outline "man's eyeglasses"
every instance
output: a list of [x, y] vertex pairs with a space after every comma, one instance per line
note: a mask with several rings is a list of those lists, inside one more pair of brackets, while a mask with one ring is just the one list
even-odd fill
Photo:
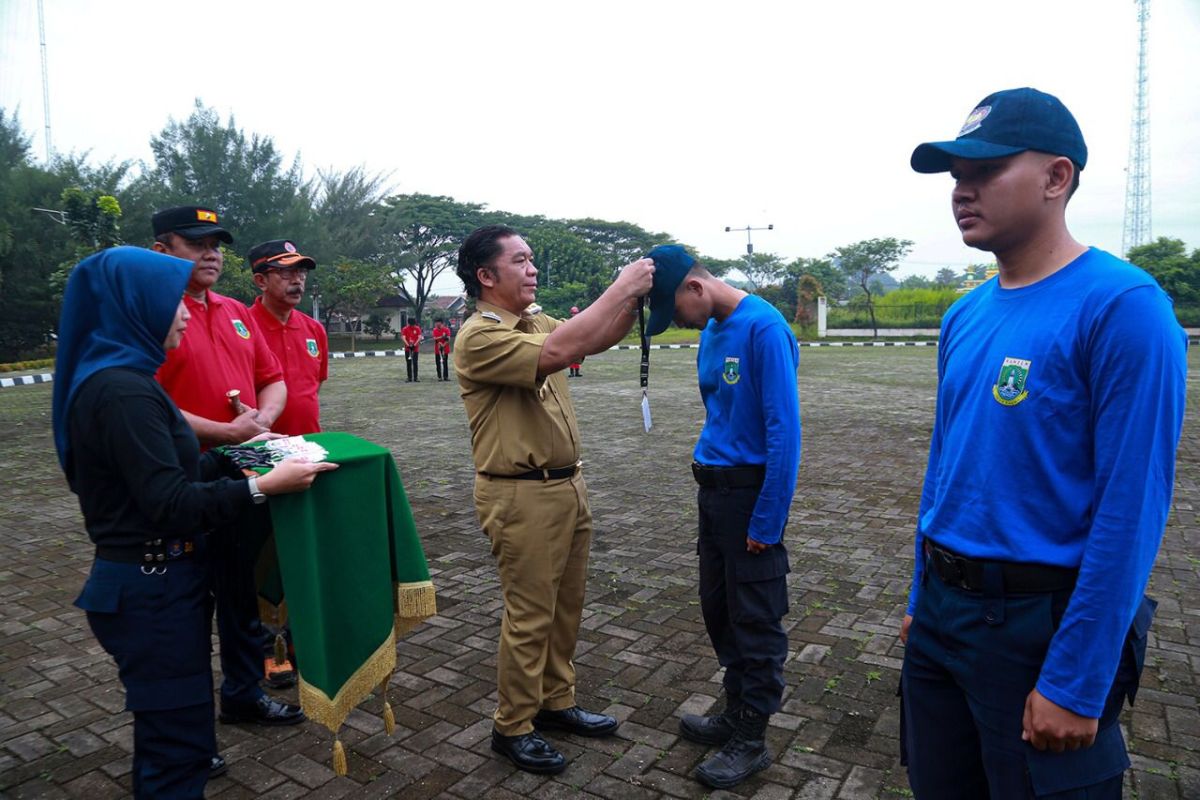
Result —
[[306, 279], [308, 272], [308, 268], [292, 267], [271, 267], [268, 271], [276, 274], [287, 281], [291, 281], [298, 276], [302, 281]]

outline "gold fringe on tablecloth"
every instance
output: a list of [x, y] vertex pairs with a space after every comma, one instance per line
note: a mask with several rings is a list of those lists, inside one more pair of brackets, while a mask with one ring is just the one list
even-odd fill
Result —
[[435, 590], [431, 580], [396, 584], [396, 595], [394, 632], [397, 638], [404, 636], [424, 620], [436, 615], [437, 611]]
[[393, 672], [396, 662], [396, 642], [394, 633], [390, 631], [384, 641], [370, 657], [355, 671], [333, 698], [329, 698], [323, 691], [305, 681], [301, 670], [299, 685], [299, 693], [301, 708], [310, 719], [323, 725], [336, 735], [349, 713], [379, 685], [381, 681]]
[[396, 584], [394, 628], [377, 649], [349, 678], [333, 698], [305, 681], [302, 672], [299, 679], [299, 694], [301, 707], [308, 718], [328, 728], [335, 736], [332, 761], [335, 773], [343, 777], [348, 769], [344, 747], [336, 735], [351, 711], [374, 690], [378, 689], [383, 699], [383, 717], [386, 732], [390, 735], [395, 729], [394, 713], [386, 696], [386, 687], [396, 665], [396, 640], [436, 613], [436, 595], [432, 581]]

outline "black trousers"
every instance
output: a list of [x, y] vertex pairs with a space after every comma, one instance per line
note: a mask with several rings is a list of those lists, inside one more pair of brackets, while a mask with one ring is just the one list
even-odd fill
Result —
[[254, 704], [264, 693], [259, 684], [263, 677], [263, 650], [267, 635], [259, 620], [255, 565], [259, 552], [271, 530], [268, 506], [253, 506], [226, 528], [219, 531], [212, 537], [212, 558], [213, 592], [215, 596], [217, 630], [220, 643], [220, 664], [223, 677], [220, 692], [222, 701], [245, 706]]
[[404, 368], [408, 369], [408, 380], [416, 380], [416, 356], [420, 355], [420, 350], [414, 348], [406, 347], [404, 350]]
[[448, 353], [435, 353], [435, 360], [437, 367], [439, 379], [448, 380], [449, 378], [448, 365]]
[[746, 540], [750, 521], [760, 488], [699, 488], [698, 492], [699, 518], [699, 594], [705, 626], [720, 664], [725, 668], [724, 688], [731, 701], [744, 703], [760, 713], [769, 715], [779, 710], [785, 685], [782, 669], [788, 653], [788, 639], [780, 620], [788, 611], [786, 576], [789, 571], [787, 551], [782, 541], [755, 555], [746, 550]]
[[126, 709], [132, 712], [134, 721], [132, 786], [134, 798], [202, 798], [216, 746], [210, 656], [212, 605], [208, 559], [199, 554], [195, 557], [147, 567], [97, 559], [75, 605], [87, 612], [88, 622], [97, 640], [115, 661], [126, 693]]
[[1070, 591], [1004, 595], [997, 566], [991, 591], [973, 592], [947, 585], [934, 573], [928, 559], [906, 646], [902, 674], [901, 752], [915, 797], [940, 800], [1019, 799], [1070, 800], [1117, 800], [1121, 797], [1122, 773], [1130, 765], [1117, 717], [1125, 700], [1136, 693], [1155, 602], [1145, 598], [1126, 639], [1121, 661], [1100, 720], [1096, 741], [1090, 748], [1060, 753], [1037, 750], [1021, 739], [1025, 698], [1036, 685], [1048, 647], [1071, 596]]

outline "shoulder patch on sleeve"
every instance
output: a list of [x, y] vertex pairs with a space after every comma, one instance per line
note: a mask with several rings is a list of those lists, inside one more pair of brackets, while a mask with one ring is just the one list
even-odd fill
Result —
[[480, 313], [480, 317], [495, 321], [496, 322], [502, 322], [502, 318], [496, 313], [491, 311], [484, 311]]

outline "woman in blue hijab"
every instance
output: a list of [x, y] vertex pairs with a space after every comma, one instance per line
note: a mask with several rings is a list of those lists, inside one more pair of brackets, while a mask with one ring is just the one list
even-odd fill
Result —
[[335, 464], [286, 461], [258, 479], [241, 478], [214, 452], [201, 455], [195, 435], [153, 377], [168, 350], [179, 345], [190, 317], [181, 299], [193, 265], [186, 261], [139, 248], [121, 247], [94, 254], [75, 267], [66, 287], [60, 324], [53, 399], [53, 428], [59, 459], [71, 489], [78, 495], [86, 529], [96, 549], [92, 570], [77, 601], [102, 647], [115, 659], [134, 721], [133, 789], [136, 798], [201, 798], [216, 751], [210, 648], [211, 608], [207, 554], [207, 531], [231, 521], [250, 507], [253, 497], [307, 489], [318, 472], [336, 468]]

